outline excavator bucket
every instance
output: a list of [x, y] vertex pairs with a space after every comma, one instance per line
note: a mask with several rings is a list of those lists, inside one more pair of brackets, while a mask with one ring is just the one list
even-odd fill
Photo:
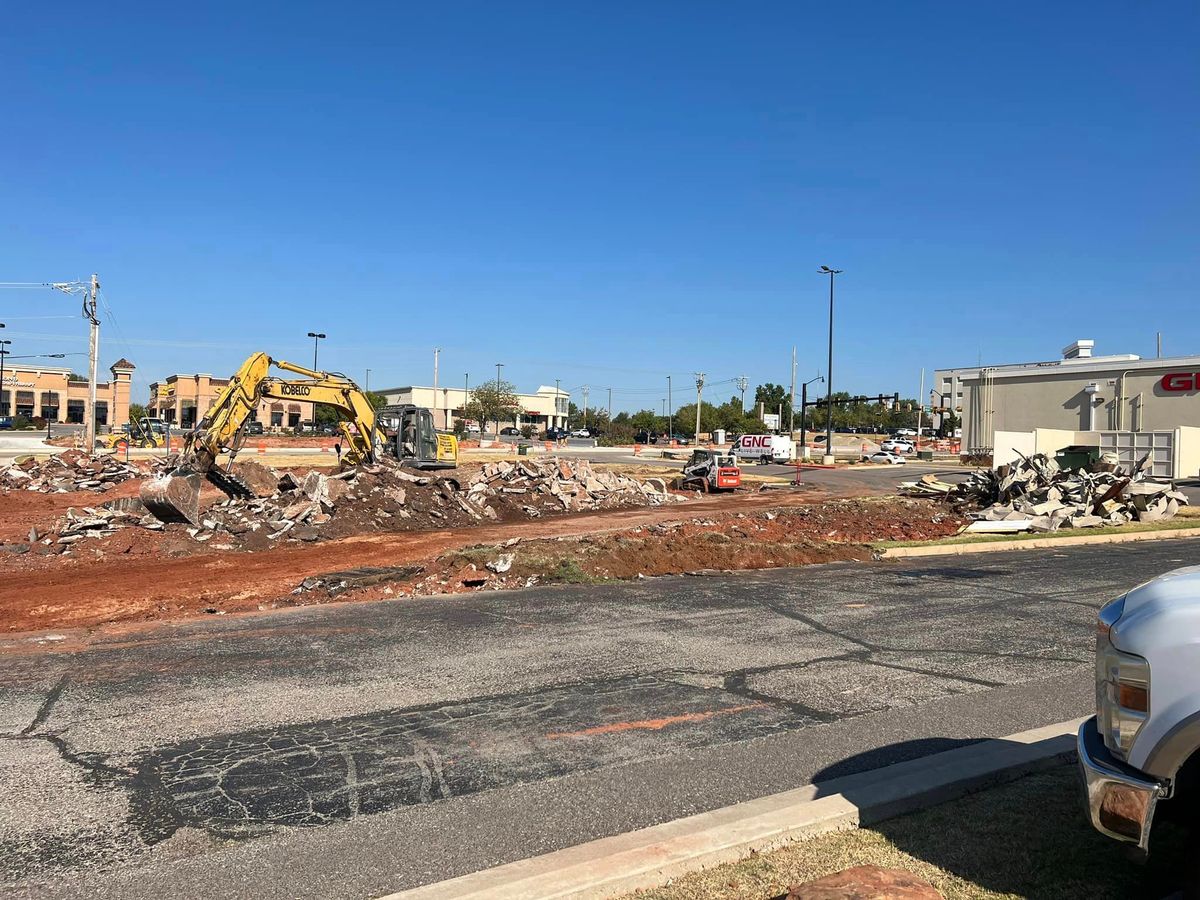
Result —
[[143, 482], [139, 496], [150, 513], [163, 522], [185, 522], [196, 525], [200, 522], [200, 495], [203, 477], [200, 473], [183, 469], [178, 469]]

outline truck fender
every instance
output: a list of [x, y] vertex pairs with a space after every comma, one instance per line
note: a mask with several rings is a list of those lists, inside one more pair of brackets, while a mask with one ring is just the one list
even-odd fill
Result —
[[1147, 756], [1143, 770], [1156, 777], [1166, 779], [1174, 778], [1179, 769], [1200, 747], [1200, 710], [1177, 722], [1163, 737]]

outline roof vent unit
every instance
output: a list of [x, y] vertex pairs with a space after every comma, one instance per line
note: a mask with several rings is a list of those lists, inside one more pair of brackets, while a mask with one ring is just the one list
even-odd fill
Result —
[[1066, 360], [1091, 358], [1094, 345], [1094, 340], [1077, 340], [1062, 350], [1063, 358]]

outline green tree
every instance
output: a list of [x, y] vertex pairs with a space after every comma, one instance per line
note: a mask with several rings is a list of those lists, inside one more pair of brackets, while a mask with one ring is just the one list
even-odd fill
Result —
[[754, 415], [756, 419], [761, 406], [763, 412], [768, 414], [781, 413], [781, 426], [786, 428], [790, 418], [791, 406], [790, 391], [782, 385], [771, 383], [765, 383], [756, 387], [754, 402]]
[[[674, 418], [674, 427], [676, 432], [685, 436], [695, 437], [696, 409], [696, 404], [688, 404], [677, 409]], [[706, 402], [702, 402], [700, 412], [700, 432], [709, 433], [721, 426], [716, 406]]]
[[128, 413], [128, 418], [130, 422], [135, 422], [147, 415], [147, 411], [145, 406], [139, 403], [130, 403]]
[[629, 421], [635, 430], [659, 434], [666, 432], [666, 420], [651, 410], [643, 409], [630, 416]]
[[493, 380], [473, 389], [467, 402], [463, 408], [463, 417], [479, 422], [482, 429], [487, 422], [495, 422], [497, 434], [503, 421], [514, 421], [522, 408], [513, 384], [506, 381]]
[[365, 394], [373, 409], [378, 410], [387, 405], [387, 396], [378, 392], [366, 391]]

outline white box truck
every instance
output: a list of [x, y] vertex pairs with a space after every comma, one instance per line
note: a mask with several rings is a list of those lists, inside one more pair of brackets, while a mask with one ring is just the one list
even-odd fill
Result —
[[750, 461], [763, 463], [786, 462], [793, 458], [794, 444], [790, 437], [770, 434], [758, 435], [741, 435], [732, 451], [739, 461]]

